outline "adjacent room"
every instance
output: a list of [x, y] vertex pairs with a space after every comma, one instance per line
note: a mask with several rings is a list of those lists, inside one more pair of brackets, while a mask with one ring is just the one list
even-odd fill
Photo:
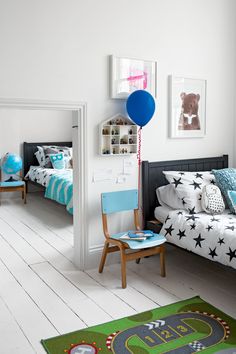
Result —
[[125, 0], [116, 1], [110, 0], [47, 0], [0, 1], [0, 295], [0, 354], [31, 354], [80, 354], [84, 353], [143, 354], [166, 353], [187, 354], [198, 353], [236, 354], [236, 151], [236, 4], [235, 0]]

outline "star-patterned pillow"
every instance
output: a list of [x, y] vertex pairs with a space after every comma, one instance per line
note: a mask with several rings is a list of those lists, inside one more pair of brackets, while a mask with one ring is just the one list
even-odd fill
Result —
[[37, 146], [37, 150], [38, 149], [36, 153], [35, 154], [36, 157], [39, 164], [39, 166], [44, 167], [45, 165], [45, 159], [44, 150], [41, 146]]
[[158, 201], [161, 206], [165, 206], [169, 207], [173, 209], [184, 209], [182, 200], [178, 198], [178, 197], [175, 190], [175, 186], [171, 184], [167, 184], [169, 185], [162, 186], [156, 189], [156, 193]]
[[209, 171], [198, 172], [180, 171], [163, 171], [163, 173], [168, 182], [174, 186], [177, 196], [181, 199], [183, 204], [183, 208], [187, 210], [192, 214], [197, 213], [203, 211], [201, 203], [201, 199], [203, 187], [210, 184], [215, 184], [215, 178], [213, 174]]

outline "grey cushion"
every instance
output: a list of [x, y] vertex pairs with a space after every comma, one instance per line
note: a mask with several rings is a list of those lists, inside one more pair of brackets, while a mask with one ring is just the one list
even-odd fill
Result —
[[50, 160], [50, 156], [48, 155], [55, 154], [56, 154], [60, 152], [63, 152], [66, 163], [66, 168], [70, 168], [71, 166], [70, 161], [72, 157], [72, 149], [68, 147], [64, 146], [43, 146], [45, 158], [45, 163], [44, 167], [47, 168], [53, 168], [52, 164]]

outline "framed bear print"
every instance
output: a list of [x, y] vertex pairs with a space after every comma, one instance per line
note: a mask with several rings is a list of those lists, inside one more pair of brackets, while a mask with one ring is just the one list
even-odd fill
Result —
[[206, 133], [206, 80], [171, 76], [169, 78], [169, 91], [170, 107], [169, 105], [170, 121], [169, 132], [171, 138], [193, 138], [204, 137]]

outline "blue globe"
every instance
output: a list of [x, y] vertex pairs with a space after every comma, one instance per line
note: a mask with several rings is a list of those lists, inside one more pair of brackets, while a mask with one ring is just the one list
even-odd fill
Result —
[[7, 153], [1, 160], [1, 165], [2, 171], [6, 174], [15, 174], [21, 170], [22, 168], [22, 161], [21, 157], [15, 154], [9, 153]]

